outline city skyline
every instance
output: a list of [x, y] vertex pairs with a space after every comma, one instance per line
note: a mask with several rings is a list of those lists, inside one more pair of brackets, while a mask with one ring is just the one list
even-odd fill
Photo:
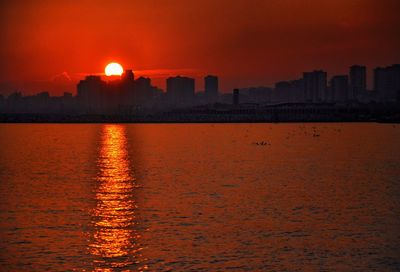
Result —
[[[20, 91], [28, 95], [33, 95], [37, 93], [45, 91], [55, 96], [61, 95], [65, 92], [70, 92], [76, 95], [76, 86], [83, 77], [91, 75], [101, 76], [108, 79], [104, 72], [82, 73], [72, 75], [65, 71], [58, 74], [54, 74], [51, 78], [35, 80], [27, 82], [18, 82], [14, 81], [0, 82], [0, 95], [8, 95], [16, 91]], [[207, 71], [197, 71], [194, 69], [156, 69], [154, 70], [134, 70], [135, 74], [140, 77], [151, 78], [155, 86], [163, 90], [167, 89], [166, 81], [169, 77], [180, 76], [189, 77], [195, 79], [195, 87], [196, 91], [204, 91], [205, 87], [203, 80], [204, 76], [208, 75]], [[220, 89], [220, 93], [229, 93], [236, 88], [261, 87], [271, 87], [276, 83], [282, 81], [289, 80], [290, 78], [278, 78], [277, 80], [269, 79], [267, 75], [265, 80], [252, 81], [248, 80], [240, 85], [230, 85], [226, 83], [225, 77], [220, 75], [219, 78], [222, 83]], [[366, 74], [366, 85], [368, 90], [373, 90], [374, 86], [374, 69], [377, 67], [385, 67], [393, 64], [400, 63], [393, 61], [388, 63], [383, 63], [377, 66], [369, 66], [365, 65], [366, 62], [360, 64], [367, 67]], [[347, 67], [343, 67], [339, 69], [334, 69], [339, 73], [332, 73], [329, 69], [310, 67], [310, 70], [322, 70], [327, 72], [327, 74], [332, 76], [344, 74], [348, 73], [348, 68], [355, 64], [350, 63]], [[295, 78], [302, 74], [298, 70], [291, 72], [291, 78]]]
[[[163, 90], [155, 86], [150, 78], [135, 75], [134, 70], [124, 69], [117, 63], [110, 63], [106, 68], [107, 77], [96, 75], [89, 75], [78, 82], [76, 95], [65, 91], [63, 96], [53, 96], [48, 92], [41, 92], [31, 96], [16, 92], [5, 97], [0, 95], [0, 112], [4, 114], [3, 121], [13, 121], [39, 120], [43, 121], [56, 120], [83, 122], [87, 121], [104, 122], [113, 116], [118, 116], [114, 121], [144, 122], [174, 121], [178, 122], [205, 121], [213, 122], [252, 121], [317, 121], [374, 120], [378, 118], [396, 118], [400, 99], [400, 64], [394, 64], [384, 67], [373, 67], [374, 86], [372, 90], [366, 87], [367, 67], [357, 64], [350, 66], [346, 74], [328, 76], [326, 71], [314, 69], [302, 72], [301, 77], [275, 83], [273, 87], [260, 87], [236, 88], [230, 93], [222, 93], [219, 89], [220, 81], [218, 75], [207, 75], [203, 78], [205, 90], [199, 92], [195, 86], [195, 79], [178, 75], [166, 79], [167, 89]], [[45, 114], [56, 114], [52, 117]]]
[[[85, 75], [100, 73], [105, 64], [113, 60], [119, 62], [125, 67], [132, 65], [137, 75], [153, 78], [155, 86], [165, 89], [165, 78], [178, 74], [198, 79], [205, 74], [219, 74], [221, 92], [230, 92], [234, 88], [241, 88], [249, 86], [269, 86], [278, 81], [297, 77], [298, 71], [306, 71], [316, 68], [325, 70], [330, 74], [343, 74], [352, 63], [360, 63], [369, 67], [385, 66], [389, 63], [400, 63], [400, 39], [397, 30], [400, 20], [396, 13], [399, 7], [398, 1], [311, 1], [307, 2], [277, 1], [254, 1], [250, 3], [241, 1], [194, 1], [189, 3], [182, 1], [168, 1], [161, 4], [126, 1], [95, 4], [89, 0], [76, 6], [66, 1], [20, 2], [1, 2], [1, 29], [3, 43], [0, 49], [0, 93], [7, 94], [19, 88], [30, 94], [41, 91], [48, 91], [53, 95], [59, 95], [66, 91], [73, 92], [78, 81]], [[368, 88], [372, 87], [372, 71], [368, 70]], [[203, 89], [203, 84], [198, 84], [195, 89]]]
[[[287, 82], [293, 82], [301, 78], [305, 79], [311, 74], [315, 72], [321, 72], [326, 81], [324, 84], [328, 87], [334, 87], [335, 81], [341, 77], [346, 76], [348, 86], [359, 90], [351, 90], [355, 93], [362, 91], [377, 91], [380, 89], [378, 82], [379, 71], [382, 71], [393, 66], [398, 74], [398, 70], [399, 64], [395, 63], [389, 63], [384, 66], [370, 67], [360, 64], [353, 64], [347, 67], [347, 71], [339, 74], [331, 74], [324, 69], [312, 68], [308, 71], [298, 72], [296, 76], [276, 81], [269, 85], [262, 85], [252, 84], [240, 87], [236, 86], [229, 90], [220, 90], [221, 77], [218, 75], [207, 73], [193, 77], [182, 74], [178, 74], [165, 76], [164, 83], [165, 88], [161, 88], [154, 83], [154, 81], [157, 77], [146, 76], [140, 70], [138, 74], [134, 69], [120, 67], [123, 69], [121, 75], [106, 75], [106, 73], [94, 73], [82, 76], [79, 79], [74, 86], [74, 90], [65, 90], [62, 94], [66, 92], [70, 93], [73, 95], [78, 95], [77, 87], [82, 80], [89, 77], [95, 77], [105, 82], [111, 82], [122, 79], [125, 73], [132, 73], [131, 77], [139, 78], [143, 78], [151, 80], [153, 86], [164, 93], [168, 93], [168, 83], [169, 79], [177, 77], [193, 80], [192, 86], [194, 93], [207, 93], [207, 81], [209, 82], [208, 88], [213, 90], [208, 90], [208, 92], [219, 94], [226, 94], [231, 93], [233, 89], [237, 89], [258, 88], [263, 87], [275, 89], [280, 89], [281, 85]], [[52, 95], [48, 90], [41, 90], [35, 93], [27, 92], [23, 90], [15, 90], [11, 93], [20, 92], [25, 95], [33, 95], [44, 92], [48, 92]], [[0, 91], [0, 95], [3, 95]]]

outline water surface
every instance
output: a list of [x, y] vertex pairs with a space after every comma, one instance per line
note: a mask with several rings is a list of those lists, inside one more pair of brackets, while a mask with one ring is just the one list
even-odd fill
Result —
[[197, 271], [255, 270], [276, 271], [400, 271], [400, 126], [384, 124], [167, 124], [130, 125], [116, 124], [45, 124], [1, 124], [0, 129], [0, 266], [2, 271], [63, 271], [67, 270], [128, 271], [146, 270]]

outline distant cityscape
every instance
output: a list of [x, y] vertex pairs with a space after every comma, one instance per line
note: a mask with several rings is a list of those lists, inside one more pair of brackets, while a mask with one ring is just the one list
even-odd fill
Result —
[[[78, 83], [76, 97], [71, 93], [65, 92], [63, 96], [52, 96], [47, 92], [43, 92], [30, 96], [25, 96], [20, 92], [15, 92], [6, 97], [0, 95], [0, 113], [5, 114], [0, 121], [18, 121], [21, 116], [36, 116], [54, 114], [58, 116], [80, 116], [84, 115], [121, 116], [127, 121], [144, 120], [169, 120], [166, 116], [172, 116], [171, 121], [181, 118], [191, 120], [217, 121], [222, 119], [216, 115], [226, 116], [222, 121], [236, 120], [241, 121], [238, 115], [245, 116], [244, 120], [264, 121], [279, 120], [286, 111], [286, 116], [282, 120], [318, 120], [323, 116], [322, 120], [336, 120], [347, 119], [352, 116], [357, 119], [387, 116], [398, 118], [400, 99], [400, 63], [385, 67], [378, 67], [373, 70], [373, 78], [374, 82], [372, 91], [367, 88], [367, 66], [357, 65], [350, 66], [348, 75], [335, 75], [328, 80], [327, 72], [322, 70], [303, 72], [302, 77], [298, 79], [277, 82], [273, 87], [254, 87], [235, 89], [230, 93], [219, 93], [219, 76], [209, 75], [204, 77], [204, 91], [195, 91], [195, 79], [182, 76], [169, 77], [166, 81], [166, 92], [152, 85], [150, 78], [140, 77], [136, 79], [132, 70], [126, 70], [120, 77], [105, 81], [101, 76], [89, 75]], [[231, 114], [235, 114], [236, 118], [230, 119]]]

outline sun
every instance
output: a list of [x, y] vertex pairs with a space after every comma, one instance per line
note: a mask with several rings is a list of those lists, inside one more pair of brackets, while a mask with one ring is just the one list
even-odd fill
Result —
[[117, 75], [118, 76], [122, 75], [123, 71], [123, 67], [118, 63], [114, 62], [110, 62], [105, 68], [105, 72], [106, 76], [113, 76]]

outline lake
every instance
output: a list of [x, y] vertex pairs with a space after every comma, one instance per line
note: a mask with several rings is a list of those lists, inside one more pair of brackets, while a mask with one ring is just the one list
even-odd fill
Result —
[[0, 270], [5, 271], [144, 271], [346, 271], [400, 271], [400, 125], [365, 123], [297, 123], [293, 124], [0, 124]]

